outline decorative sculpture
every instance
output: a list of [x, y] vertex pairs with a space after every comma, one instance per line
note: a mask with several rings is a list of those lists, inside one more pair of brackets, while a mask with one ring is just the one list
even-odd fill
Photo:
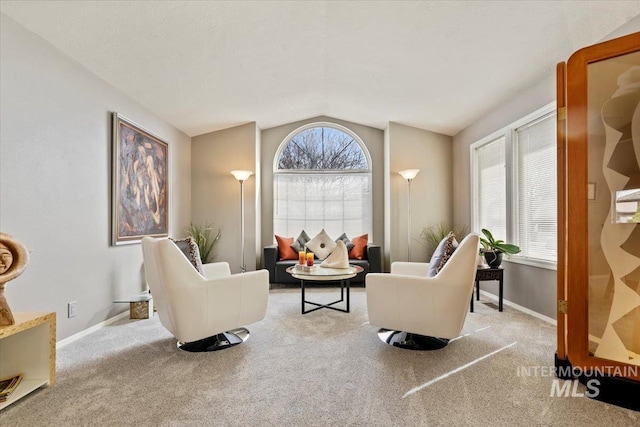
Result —
[[348, 251], [344, 241], [338, 240], [336, 248], [332, 251], [330, 255], [321, 263], [320, 267], [337, 268], [349, 268], [349, 262]]
[[19, 276], [24, 270], [29, 260], [29, 254], [25, 247], [11, 236], [7, 234], [0, 232], [0, 326], [13, 325], [15, 321], [4, 294], [5, 284]]

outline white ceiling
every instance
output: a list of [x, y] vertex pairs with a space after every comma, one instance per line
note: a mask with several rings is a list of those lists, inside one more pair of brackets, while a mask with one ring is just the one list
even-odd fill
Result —
[[388, 1], [368, 2], [344, 1], [246, 1], [235, 2], [191, 1], [2, 1], [0, 10], [40, 36], [114, 86], [190, 136], [254, 121], [264, 129], [322, 114], [383, 129], [390, 120], [452, 136], [545, 75], [577, 49], [595, 43], [640, 13], [640, 1], [433, 1], [411, 2]]

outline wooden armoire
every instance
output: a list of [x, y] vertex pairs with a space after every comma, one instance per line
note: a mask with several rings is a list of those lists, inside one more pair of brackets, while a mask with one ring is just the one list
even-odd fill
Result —
[[597, 380], [597, 399], [640, 410], [640, 32], [581, 49], [557, 67], [558, 145], [558, 341], [556, 365], [564, 373], [571, 372], [583, 381]]

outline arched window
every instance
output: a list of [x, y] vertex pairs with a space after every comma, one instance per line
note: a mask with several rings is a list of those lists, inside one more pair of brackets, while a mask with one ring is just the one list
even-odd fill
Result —
[[298, 129], [290, 134], [283, 142], [276, 154], [274, 165], [274, 234], [296, 238], [303, 229], [312, 237], [323, 228], [334, 239], [344, 232], [350, 238], [363, 234], [369, 234], [369, 240], [372, 240], [372, 202], [370, 158], [365, 146], [358, 136], [346, 128], [334, 124], [324, 123], [315, 123]]

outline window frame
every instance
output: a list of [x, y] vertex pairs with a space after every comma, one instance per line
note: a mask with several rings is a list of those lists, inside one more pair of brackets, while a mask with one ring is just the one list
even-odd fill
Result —
[[[331, 173], [334, 171], [325, 169], [310, 170], [290, 169], [279, 169], [278, 165], [281, 154], [293, 137], [309, 129], [320, 127], [328, 127], [348, 134], [359, 145], [365, 156], [368, 167], [368, 169], [347, 169], [351, 173], [372, 173], [371, 164], [372, 164], [370, 154], [366, 146], [359, 136], [349, 129], [336, 123], [326, 122], [314, 122], [302, 126], [295, 129], [284, 138], [280, 144], [275, 154], [273, 162], [273, 173], [276, 174], [282, 171], [288, 171], [284, 173], [294, 173], [298, 172], [303, 173], [308, 173], [311, 171], [315, 171], [319, 174], [324, 173]], [[342, 172], [345, 170], [340, 170], [338, 171]]]
[[[318, 175], [342, 175], [346, 173], [351, 174], [367, 174], [371, 191], [371, 196], [369, 202], [371, 214], [371, 219], [370, 230], [363, 232], [368, 234], [369, 242], [373, 241], [374, 224], [373, 223], [373, 180], [372, 161], [371, 156], [367, 147], [363, 140], [353, 131], [346, 127], [336, 123], [322, 121], [320, 122], [312, 122], [296, 128], [292, 131], [283, 139], [275, 153], [273, 161], [273, 178], [274, 186], [277, 181], [277, 175], [315, 174]], [[279, 162], [282, 152], [295, 136], [309, 129], [322, 127], [331, 128], [340, 131], [348, 135], [357, 143], [364, 155], [368, 168], [366, 169], [340, 169], [336, 170], [326, 169], [279, 169]], [[275, 204], [274, 206], [273, 225], [275, 231]], [[277, 198], [277, 191], [274, 187], [273, 199]]]
[[[470, 222], [472, 230], [480, 233], [480, 227], [478, 219], [479, 202], [477, 189], [478, 185], [478, 168], [476, 152], [477, 149], [502, 137], [505, 137], [505, 151], [506, 209], [505, 215], [507, 235], [505, 239], [518, 245], [516, 225], [518, 205], [518, 189], [515, 177], [517, 165], [516, 152], [514, 145], [516, 144], [516, 133], [519, 128], [541, 119], [550, 114], [557, 115], [556, 102], [554, 101], [507, 125], [470, 145]], [[509, 257], [504, 257], [503, 261], [553, 270], [557, 270], [557, 255], [555, 261], [536, 259], [520, 255], [513, 255]]]

